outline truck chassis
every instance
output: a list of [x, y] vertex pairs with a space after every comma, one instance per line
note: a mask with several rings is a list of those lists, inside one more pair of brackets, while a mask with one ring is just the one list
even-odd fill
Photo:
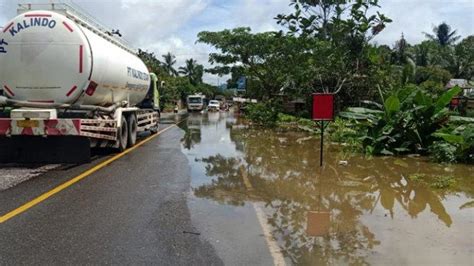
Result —
[[[57, 110], [53, 109], [36, 110], [30, 109], [16, 109], [12, 110], [9, 118], [0, 118], [0, 149], [9, 154], [0, 155], [0, 162], [13, 162], [22, 161], [19, 152], [23, 152], [23, 157], [28, 157], [30, 162], [32, 156], [24, 156], [27, 153], [35, 153], [35, 150], [44, 149], [44, 143], [51, 142], [50, 151], [61, 146], [60, 142], [63, 138], [68, 146], [72, 146], [69, 152], [75, 153], [78, 149], [105, 148], [112, 148], [121, 151], [136, 144], [138, 134], [144, 132], [156, 133], [158, 131], [160, 114], [158, 110], [133, 108], [117, 108], [112, 114], [94, 113], [88, 112], [64, 114], [59, 118], [55, 118]], [[65, 159], [71, 156], [62, 156], [53, 160], [56, 162], [71, 162], [76, 160]], [[87, 152], [82, 150], [78, 162], [88, 161]], [[43, 158], [38, 158], [33, 162], [51, 162], [43, 155], [37, 155]], [[43, 148], [35, 148], [31, 141], [36, 141]], [[79, 145], [73, 145], [75, 139]], [[14, 152], [18, 156], [11, 156]], [[28, 145], [20, 145], [28, 142]]]

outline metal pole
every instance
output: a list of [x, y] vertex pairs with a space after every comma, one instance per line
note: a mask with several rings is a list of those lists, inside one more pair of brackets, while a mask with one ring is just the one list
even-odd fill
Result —
[[320, 149], [320, 167], [324, 166], [323, 165], [323, 153], [324, 137], [324, 121], [321, 121], [321, 128], [320, 133], [321, 131]]

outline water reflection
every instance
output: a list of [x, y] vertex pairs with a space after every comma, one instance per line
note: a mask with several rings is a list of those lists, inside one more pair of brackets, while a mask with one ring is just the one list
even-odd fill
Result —
[[[433, 213], [439, 222], [448, 228], [454, 223], [443, 203], [447, 196], [454, 195], [465, 198], [469, 207], [474, 194], [472, 180], [472, 167], [464, 166], [444, 166], [431, 164], [422, 158], [367, 158], [355, 156], [350, 157], [348, 166], [341, 166], [337, 163], [345, 155], [339, 152], [337, 147], [332, 146], [328, 149], [325, 169], [319, 169], [318, 140], [299, 133], [278, 132], [267, 130], [253, 130], [240, 125], [235, 119], [224, 118], [218, 117], [197, 119], [189, 121], [183, 143], [185, 149], [192, 149], [192, 144], [200, 142], [202, 125], [207, 125], [210, 129], [220, 123], [225, 123], [225, 130], [220, 134], [228, 134], [234, 146], [230, 156], [225, 156], [218, 152], [209, 152], [210, 156], [202, 156], [197, 163], [204, 165], [205, 173], [211, 179], [194, 187], [195, 196], [208, 199], [232, 206], [242, 206], [249, 201], [264, 202], [268, 222], [273, 228], [273, 235], [278, 241], [285, 256], [295, 264], [366, 264], [370, 251], [383, 244], [372, 231], [372, 223], [363, 217], [375, 217], [375, 213], [382, 213], [388, 220], [405, 219], [406, 214], [413, 219], [426, 212]], [[408, 176], [421, 173], [429, 176], [446, 175], [447, 172], [458, 179], [458, 186], [451, 190], [435, 190], [423, 183], [411, 180]], [[201, 129], [189, 127], [200, 120]]]

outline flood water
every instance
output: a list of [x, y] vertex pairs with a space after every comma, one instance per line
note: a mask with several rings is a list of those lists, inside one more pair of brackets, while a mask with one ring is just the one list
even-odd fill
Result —
[[[287, 264], [319, 265], [332, 264], [363, 264], [418, 265], [423, 264], [450, 265], [455, 264], [470, 265], [474, 263], [474, 167], [466, 165], [447, 165], [435, 164], [422, 157], [376, 157], [372, 158], [344, 153], [338, 145], [327, 142], [325, 149], [325, 164], [323, 168], [319, 168], [319, 139], [302, 132], [280, 132], [246, 127], [239, 118], [227, 113], [210, 113], [206, 114], [192, 114], [182, 126], [186, 133], [182, 141], [182, 151], [188, 157], [192, 178], [192, 190], [189, 196], [189, 207], [197, 228], [224, 258], [224, 262], [240, 264], [262, 264], [246, 254], [258, 254], [271, 258], [261, 225], [255, 213], [255, 205], [264, 212], [264, 224], [277, 244]], [[420, 180], [420, 175], [426, 180], [449, 176], [454, 182], [450, 189], [437, 189]]]

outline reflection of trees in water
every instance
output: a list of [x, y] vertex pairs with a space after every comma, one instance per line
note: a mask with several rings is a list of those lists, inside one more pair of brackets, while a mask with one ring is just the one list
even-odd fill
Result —
[[183, 144], [184, 148], [189, 150], [195, 146], [193, 145], [200, 143], [201, 141], [201, 133], [200, 129], [188, 128], [185, 130], [185, 134], [182, 140], [181, 140]]
[[[269, 131], [241, 130], [232, 130], [231, 138], [245, 153], [244, 158], [226, 158], [220, 155], [202, 159], [206, 166], [206, 175], [216, 177], [211, 183], [194, 189], [196, 196], [208, 198], [232, 205], [243, 205], [246, 200], [254, 200], [263, 201], [269, 212], [268, 222], [273, 228], [273, 236], [278, 239], [285, 255], [295, 263], [311, 264], [346, 263], [364, 264], [367, 251], [379, 244], [374, 234], [360, 220], [361, 215], [372, 212], [378, 203], [389, 212], [392, 218], [396, 214], [395, 201], [413, 218], [428, 207], [449, 227], [452, 222], [441, 201], [442, 196], [424, 185], [405, 178], [407, 169], [393, 164], [393, 160], [351, 158], [351, 167], [339, 168], [335, 165], [330, 165], [321, 171], [318, 167], [318, 152], [308, 147], [315, 147], [317, 141], [296, 141], [298, 135], [274, 133]], [[311, 237], [306, 234], [306, 217], [307, 211], [328, 210], [332, 214], [329, 234], [323, 237]], [[242, 171], [246, 171], [253, 188], [248, 192], [242, 178]], [[337, 161], [329, 157], [328, 162]]]

